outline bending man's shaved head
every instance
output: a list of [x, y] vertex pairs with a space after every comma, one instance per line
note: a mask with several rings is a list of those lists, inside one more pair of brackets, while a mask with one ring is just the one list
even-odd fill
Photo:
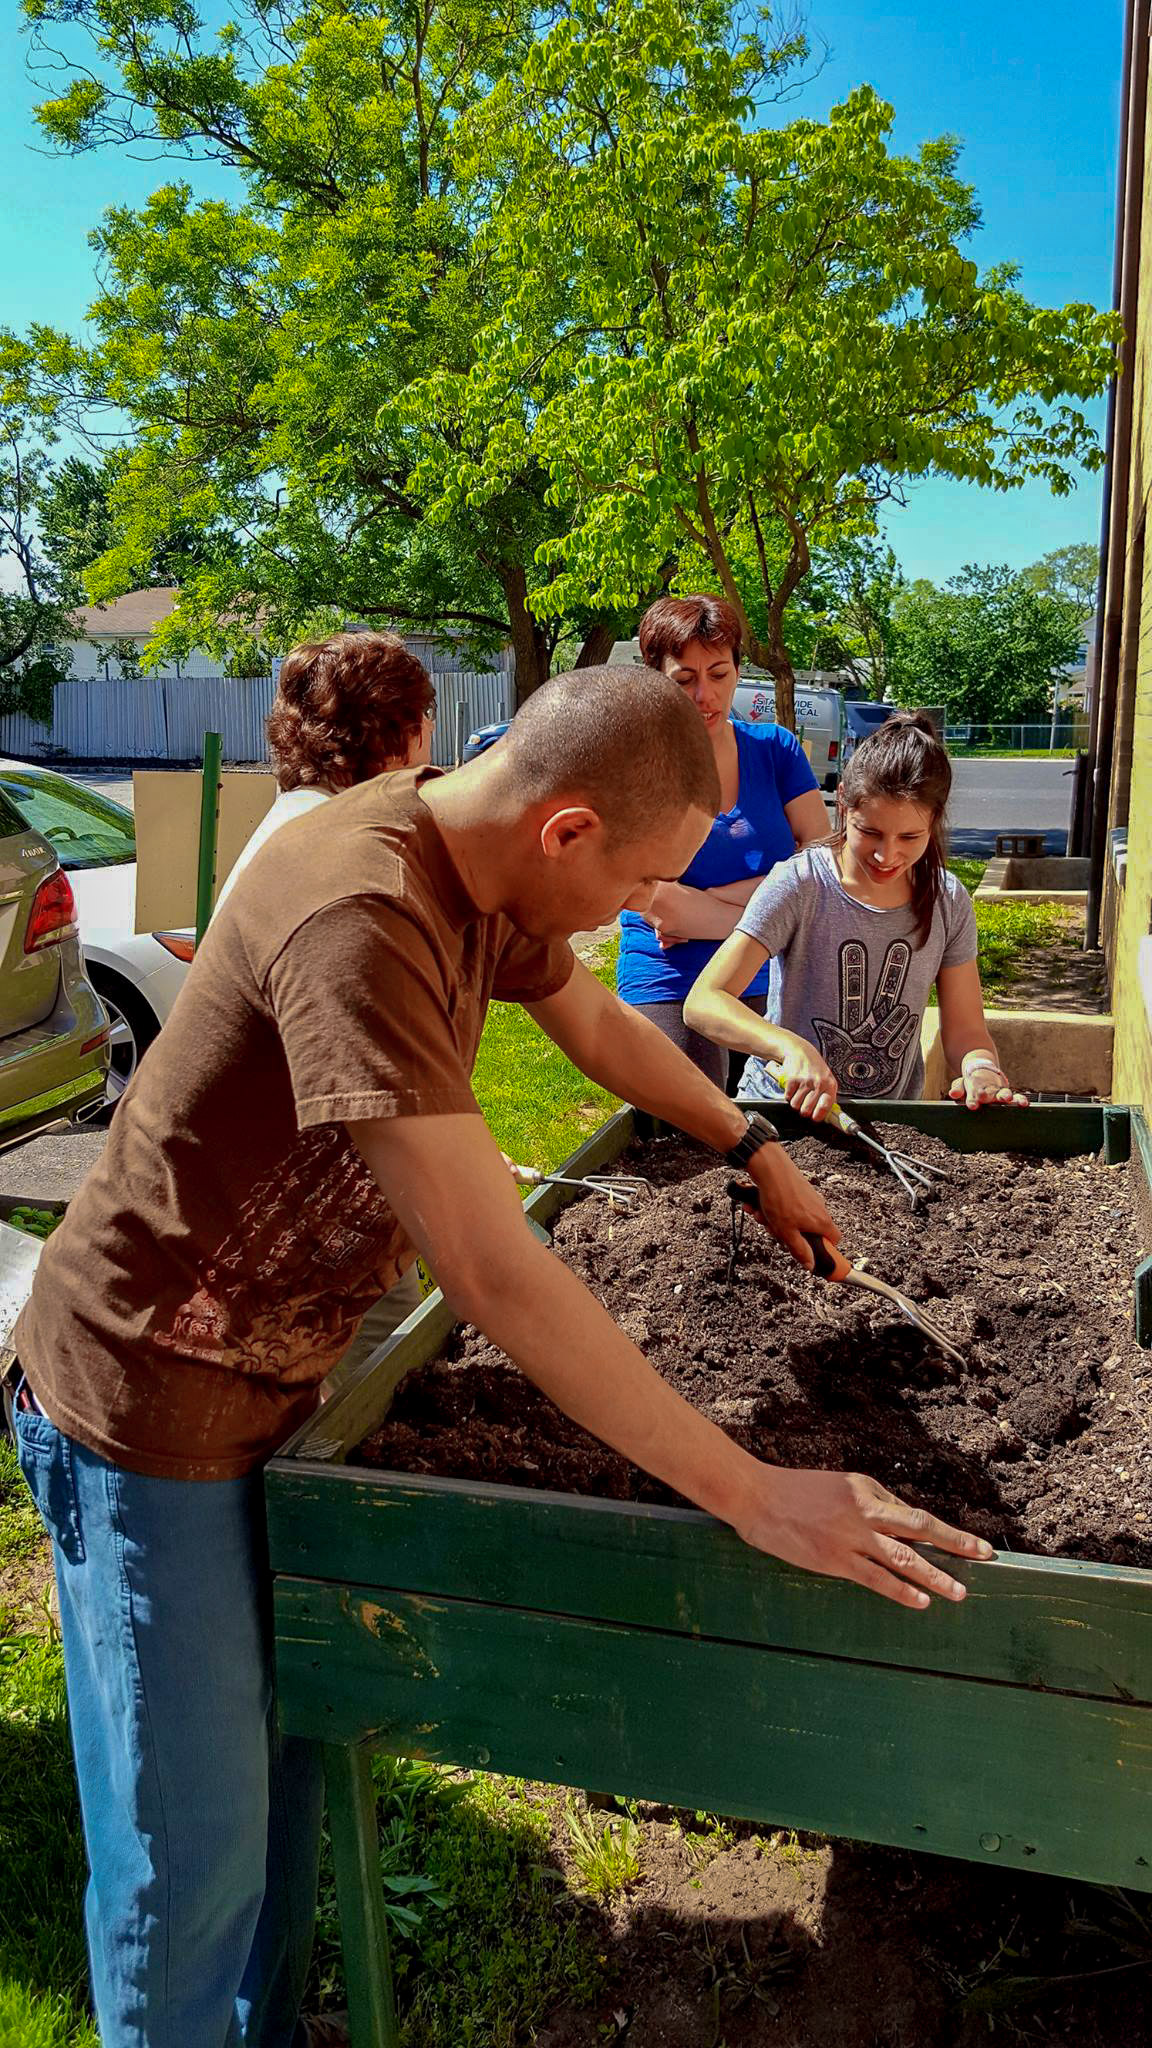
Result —
[[587, 668], [557, 676], [535, 691], [516, 714], [502, 743], [510, 783], [518, 800], [526, 805], [560, 796], [584, 802], [600, 816], [608, 848], [645, 837], [670, 815], [695, 808], [713, 817], [721, 807], [718, 775], [708, 732], [688, 694], [661, 673], [636, 664]]

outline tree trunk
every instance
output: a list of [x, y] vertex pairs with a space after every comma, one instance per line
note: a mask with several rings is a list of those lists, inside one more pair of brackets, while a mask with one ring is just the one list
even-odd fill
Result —
[[517, 706], [523, 703], [548, 677], [550, 662], [547, 634], [534, 618], [527, 605], [527, 577], [520, 564], [501, 564], [497, 571], [507, 604], [510, 636], [515, 660], [515, 685]]
[[612, 648], [618, 636], [615, 624], [610, 622], [600, 622], [591, 628], [585, 637], [575, 664], [577, 670], [604, 665], [608, 662]]
[[770, 642], [751, 637], [749, 652], [753, 662], [766, 670], [773, 677], [775, 688], [775, 716], [778, 724], [796, 733], [795, 686], [795, 673], [790, 657], [781, 637], [776, 633]]

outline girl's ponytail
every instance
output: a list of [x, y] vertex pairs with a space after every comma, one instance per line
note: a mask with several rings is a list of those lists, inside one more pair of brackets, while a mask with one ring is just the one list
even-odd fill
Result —
[[918, 944], [927, 941], [936, 905], [943, 892], [946, 848], [946, 810], [952, 783], [952, 763], [929, 714], [921, 711], [898, 711], [857, 746], [844, 771], [839, 789], [843, 810], [852, 810], [872, 797], [910, 801], [929, 812], [932, 822], [929, 843], [911, 871], [910, 878]]

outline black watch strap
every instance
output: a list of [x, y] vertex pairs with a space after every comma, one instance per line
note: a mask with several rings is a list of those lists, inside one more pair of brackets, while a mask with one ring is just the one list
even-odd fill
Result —
[[724, 1156], [729, 1164], [735, 1167], [744, 1167], [765, 1144], [780, 1142], [780, 1133], [768, 1119], [756, 1112], [747, 1114], [747, 1127], [743, 1136]]

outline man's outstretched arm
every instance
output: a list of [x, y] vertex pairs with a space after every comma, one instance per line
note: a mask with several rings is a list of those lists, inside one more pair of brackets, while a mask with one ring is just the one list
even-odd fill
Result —
[[407, 1234], [431, 1266], [456, 1313], [474, 1323], [573, 1419], [676, 1490], [727, 1522], [751, 1545], [815, 1572], [849, 1579], [909, 1607], [925, 1607], [931, 1594], [961, 1600], [964, 1588], [910, 1546], [924, 1542], [967, 1559], [992, 1555], [989, 1545], [897, 1500], [865, 1476], [771, 1468], [752, 1457], [667, 1385], [586, 1288], [527, 1228], [518, 1194], [493, 1139], [478, 1115], [409, 1117], [348, 1124], [349, 1132]]
[[[582, 1072], [608, 1090], [671, 1123], [723, 1153], [735, 1146], [747, 1127], [744, 1113], [695, 1066], [650, 1020], [618, 999], [578, 961], [568, 981], [558, 993], [528, 1007], [531, 1015]], [[754, 1155], [746, 1170], [757, 1186], [764, 1224], [804, 1267], [814, 1263], [803, 1234], [818, 1235], [838, 1243], [840, 1233], [822, 1198], [779, 1145], [766, 1145]]]

